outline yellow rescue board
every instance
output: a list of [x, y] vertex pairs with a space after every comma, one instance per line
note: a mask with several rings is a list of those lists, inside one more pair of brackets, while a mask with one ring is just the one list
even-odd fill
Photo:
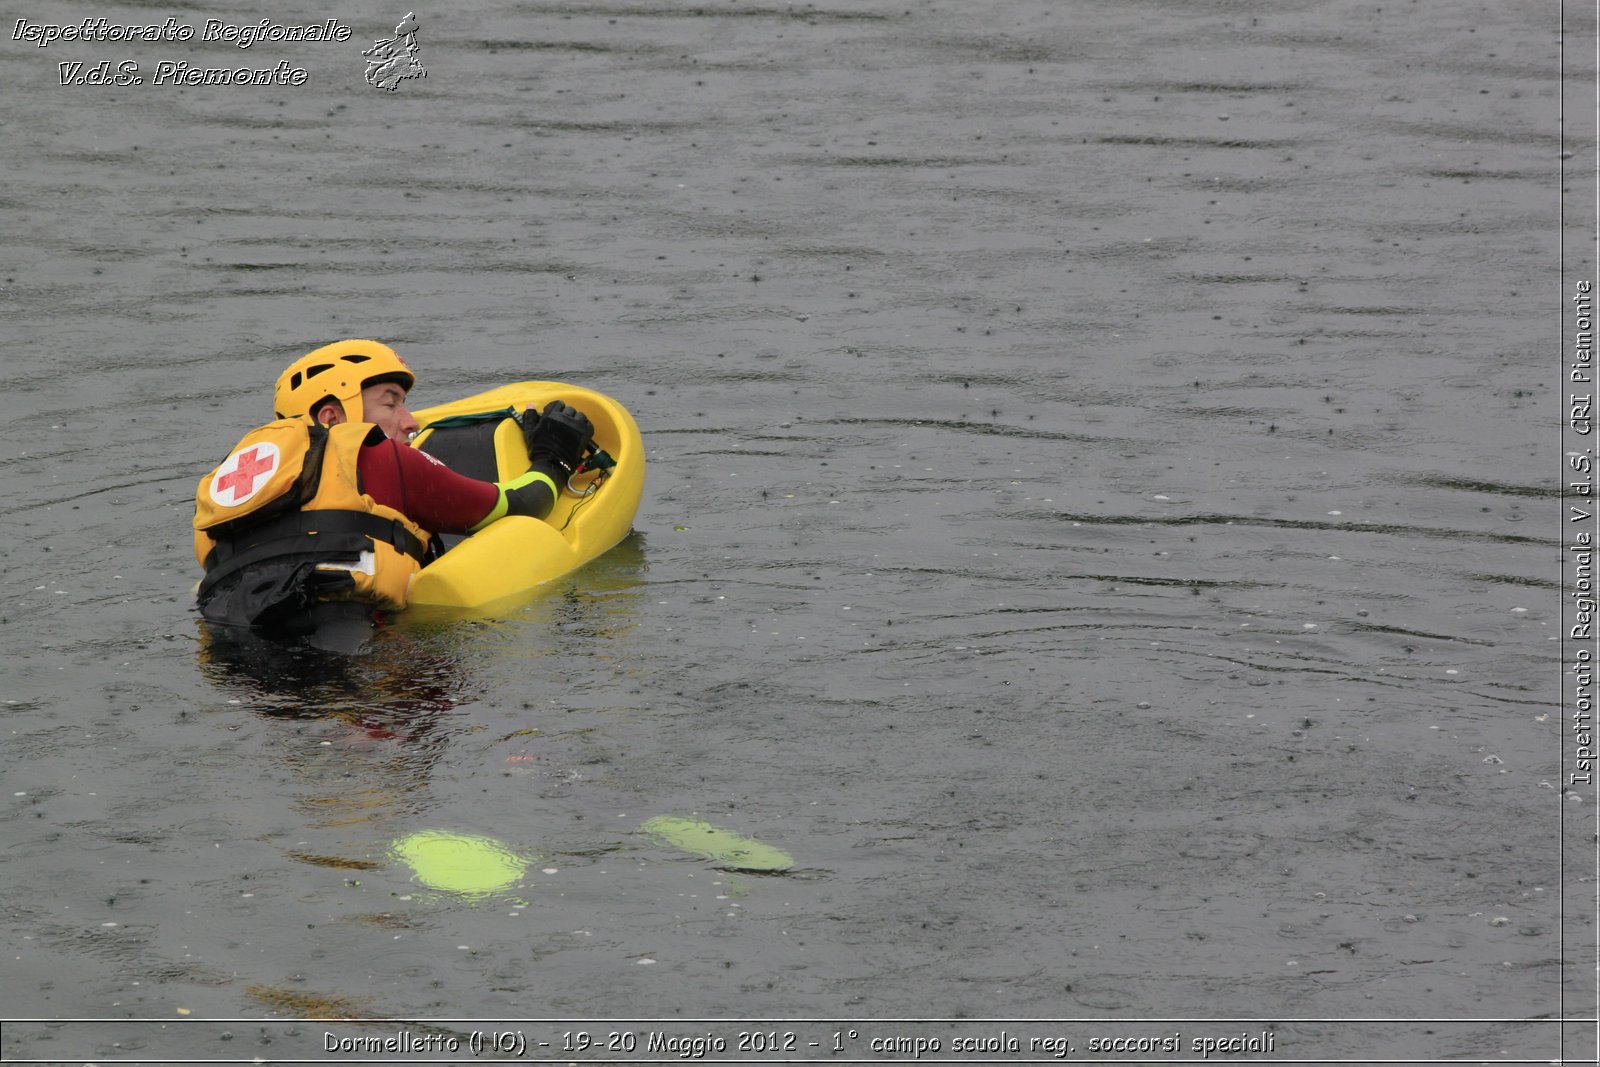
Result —
[[[645, 467], [643, 444], [635, 420], [619, 402], [596, 391], [558, 382], [532, 381], [508, 385], [448, 404], [412, 412], [423, 428], [413, 443], [425, 447], [430, 424], [446, 418], [507, 409], [542, 408], [557, 399], [582, 411], [593, 423], [595, 444], [617, 462], [588, 496], [571, 491], [596, 484], [590, 475], [580, 474], [561, 493], [547, 520], [511, 515], [466, 538], [418, 572], [408, 591], [408, 607], [478, 609], [516, 598], [587, 563], [617, 545], [629, 533], [642, 495]], [[507, 421], [496, 430], [494, 440], [500, 480], [515, 478], [528, 469], [528, 458], [520, 429]]]

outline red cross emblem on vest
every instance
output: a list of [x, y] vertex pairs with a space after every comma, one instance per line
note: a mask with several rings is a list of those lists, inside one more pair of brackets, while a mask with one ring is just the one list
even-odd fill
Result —
[[279, 465], [280, 454], [276, 445], [270, 442], [262, 442], [235, 452], [217, 470], [211, 482], [210, 494], [219, 505], [226, 507], [238, 506], [248, 501], [268, 482]]

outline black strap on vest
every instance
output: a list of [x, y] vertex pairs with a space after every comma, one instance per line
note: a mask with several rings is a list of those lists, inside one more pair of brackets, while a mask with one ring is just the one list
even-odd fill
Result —
[[251, 565], [288, 556], [325, 562], [353, 559], [369, 547], [367, 538], [384, 541], [421, 563], [425, 560], [426, 544], [410, 532], [402, 522], [363, 512], [340, 510], [301, 511], [256, 525], [226, 540], [219, 540], [205, 562], [206, 574], [197, 593], [202, 602], [219, 582]]

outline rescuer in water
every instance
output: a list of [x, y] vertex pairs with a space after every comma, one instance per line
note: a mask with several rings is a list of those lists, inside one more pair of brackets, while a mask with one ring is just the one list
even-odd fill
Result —
[[586, 416], [558, 400], [521, 417], [531, 468], [516, 479], [493, 483], [463, 476], [408, 443], [420, 427], [405, 405], [416, 377], [392, 348], [372, 340], [345, 340], [319, 348], [291, 364], [277, 380], [274, 399], [276, 420], [247, 434], [223, 462], [198, 482], [194, 523], [196, 558], [206, 570], [196, 597], [206, 621], [293, 634], [312, 631], [328, 605], [354, 604], [365, 610], [396, 611], [405, 607], [409, 581], [429, 557], [430, 541], [438, 533], [473, 533], [508, 515], [547, 516], [563, 484], [592, 443], [593, 428]]

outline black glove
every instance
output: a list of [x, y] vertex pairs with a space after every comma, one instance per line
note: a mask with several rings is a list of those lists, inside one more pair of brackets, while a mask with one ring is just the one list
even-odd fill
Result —
[[559, 401], [551, 401], [536, 422], [524, 430], [530, 461], [533, 466], [553, 466], [571, 473], [592, 445], [593, 428], [588, 418], [574, 408]]

